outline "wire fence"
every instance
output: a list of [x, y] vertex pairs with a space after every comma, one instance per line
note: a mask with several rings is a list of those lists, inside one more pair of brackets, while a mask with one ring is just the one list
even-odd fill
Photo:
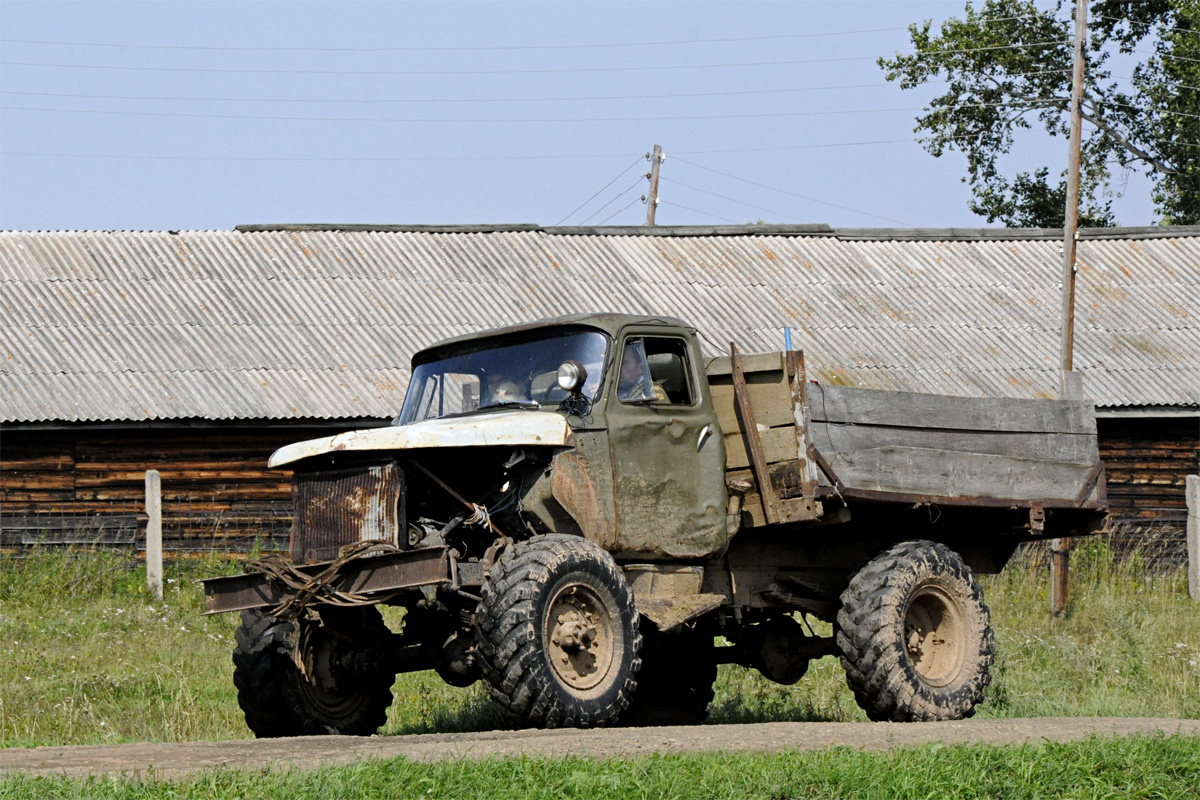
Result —
[[[1124, 564], [1132, 559], [1137, 561], [1147, 574], [1163, 574], [1186, 566], [1188, 561], [1186, 527], [1186, 514], [1156, 519], [1132, 520], [1111, 520], [1100, 533], [1085, 538], [1096, 541], [1106, 546], [1116, 564]], [[1050, 542], [1043, 541], [1020, 545], [1009, 564], [1031, 566], [1048, 566], [1050, 562]], [[1083, 538], [1074, 540], [1073, 544], [1078, 545], [1084, 542]]]

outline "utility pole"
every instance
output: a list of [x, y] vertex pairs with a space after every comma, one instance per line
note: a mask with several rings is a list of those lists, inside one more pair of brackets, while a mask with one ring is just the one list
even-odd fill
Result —
[[[1062, 313], [1060, 400], [1082, 400], [1081, 382], [1073, 372], [1074, 307], [1080, 176], [1082, 111], [1081, 106], [1084, 81], [1087, 7], [1086, 0], [1076, 0], [1074, 13], [1075, 31], [1071, 96], [1069, 152], [1064, 230], [1062, 283], [1063, 288]], [[1054, 616], [1063, 616], [1067, 613], [1069, 595], [1068, 588], [1070, 538], [1055, 538], [1051, 544], [1051, 611]]]
[[649, 175], [650, 185], [649, 194], [647, 200], [647, 212], [645, 225], [650, 226], [655, 225], [655, 215], [658, 202], [658, 189], [660, 165], [665, 159], [660, 145], [655, 143], [652, 154], [647, 154], [647, 158], [651, 161], [651, 171]]

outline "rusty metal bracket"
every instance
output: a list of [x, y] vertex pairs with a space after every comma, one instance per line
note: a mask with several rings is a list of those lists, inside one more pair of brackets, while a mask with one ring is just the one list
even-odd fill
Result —
[[730, 342], [732, 380], [738, 410], [742, 420], [742, 427], [747, 450], [750, 455], [767, 523], [772, 524], [783, 521], [786, 517], [780, 499], [772, 483], [762, 443], [745, 379], [742, 357], [735, 343]]
[[1105, 469], [1103, 462], [1098, 460], [1086, 477], [1082, 487], [1075, 499], [1075, 506], [1082, 507], [1095, 488], [1100, 478], [1104, 475]]
[[845, 501], [843, 494], [845, 491], [845, 486], [835, 472], [830, 464], [810, 442], [809, 445], [809, 454], [829, 480], [833, 486], [834, 492], [845, 505]]
[[[377, 601], [385, 594], [402, 590], [449, 583], [451, 579], [448, 548], [440, 547], [409, 551], [398, 551], [370, 557], [353, 559], [342, 565], [330, 579], [330, 588], [335, 591]], [[295, 590], [272, 576], [259, 572], [203, 580], [207, 614], [258, 608], [272, 608], [297, 595]], [[331, 562], [294, 567], [298, 576], [307, 580], [319, 577], [331, 567]], [[314, 598], [316, 602], [324, 602], [326, 597]]]
[[1043, 533], [1045, 529], [1045, 522], [1046, 516], [1044, 507], [1040, 506], [1032, 506], [1029, 511], [1030, 526], [1031, 532], [1038, 533]]
[[807, 397], [807, 381], [804, 355], [803, 351], [786, 351], [785, 361], [792, 397], [794, 429], [801, 476], [801, 492], [807, 506], [811, 509], [815, 500], [816, 475], [810, 438], [811, 425]]

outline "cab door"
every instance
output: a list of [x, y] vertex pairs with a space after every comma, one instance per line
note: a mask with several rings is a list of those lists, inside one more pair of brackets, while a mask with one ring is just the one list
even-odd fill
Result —
[[618, 555], [628, 558], [702, 558], [723, 552], [727, 544], [724, 442], [700, 367], [701, 357], [694, 337], [664, 334], [652, 328], [624, 330], [615, 351], [619, 360], [608, 387], [606, 408], [614, 479]]

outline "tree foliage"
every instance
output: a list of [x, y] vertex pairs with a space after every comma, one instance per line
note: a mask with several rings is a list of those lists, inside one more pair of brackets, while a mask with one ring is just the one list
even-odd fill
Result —
[[[968, 1], [963, 18], [946, 20], [935, 33], [931, 20], [909, 26], [914, 53], [878, 59], [888, 78], [906, 90], [935, 81], [945, 81], [945, 91], [933, 100], [914, 128], [928, 152], [938, 158], [950, 149], [966, 155], [971, 210], [993, 222], [1022, 227], [1062, 227], [1066, 193], [1065, 169], [1052, 175], [1049, 166], [1008, 176], [1001, 163], [1021, 132], [1038, 128], [1055, 137], [1068, 137], [1072, 54], [1074, 31], [1069, 8], [1038, 9], [1032, 0], [987, 0], [977, 9]], [[1080, 225], [1116, 225], [1111, 206], [1114, 176], [1140, 171], [1154, 182], [1153, 200], [1164, 224], [1200, 224], [1200, 3], [1195, 0], [1100, 0], [1089, 5], [1083, 114]]]

